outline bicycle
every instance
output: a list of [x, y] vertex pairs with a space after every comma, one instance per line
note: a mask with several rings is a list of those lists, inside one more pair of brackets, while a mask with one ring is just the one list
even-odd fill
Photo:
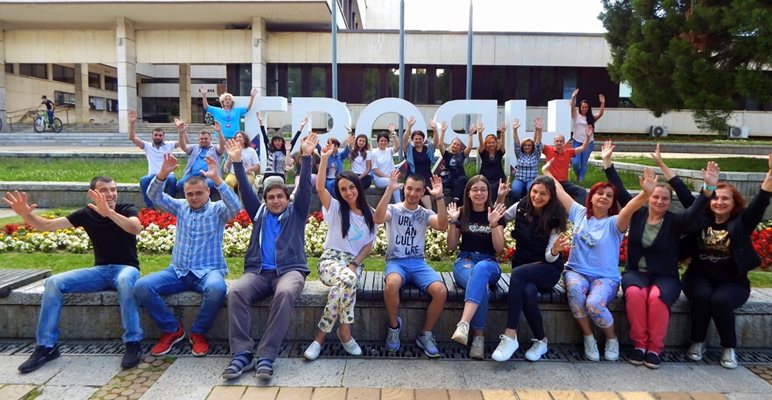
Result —
[[63, 125], [61, 121], [58, 117], [54, 117], [53, 122], [49, 124], [48, 114], [47, 111], [38, 111], [36, 117], [33, 122], [33, 127], [36, 132], [41, 133], [50, 128], [53, 132], [57, 133], [61, 132]]

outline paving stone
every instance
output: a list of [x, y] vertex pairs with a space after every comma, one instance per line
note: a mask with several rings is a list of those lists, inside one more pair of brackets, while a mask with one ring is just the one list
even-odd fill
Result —
[[63, 370], [68, 364], [69, 357], [62, 356], [57, 359], [50, 361], [38, 370], [25, 374], [20, 374], [18, 370], [18, 366], [29, 358], [29, 355], [17, 356], [3, 356], [0, 365], [0, 384], [42, 384], [48, 382], [54, 376]]
[[655, 397], [660, 400], [692, 400], [690, 394], [683, 392], [658, 392], [660, 393], [655, 393]]
[[347, 393], [346, 400], [378, 400], [380, 397], [380, 389], [372, 388], [348, 388]]
[[64, 369], [50, 380], [47, 385], [67, 386], [77, 382], [86, 383], [91, 386], [102, 386], [109, 382], [117, 373], [122, 372], [120, 365], [121, 356], [73, 356], [65, 369]]
[[448, 393], [450, 400], [482, 400], [482, 396], [479, 390], [463, 389], [449, 389]]
[[588, 400], [619, 400], [619, 396], [613, 392], [589, 391], [582, 392]]
[[[575, 387], [580, 390], [629, 392], [638, 391], [654, 392], [669, 391], [680, 391], [684, 392], [706, 390], [713, 390], [715, 387], [710, 380], [703, 372], [705, 365], [665, 363], [661, 369], [655, 370], [633, 366], [629, 363], [613, 362], [603, 362], [590, 365], [586, 364], [576, 364], [579, 373], [585, 377], [591, 386], [586, 388]], [[612, 375], [615, 379], [609, 379]]]
[[212, 390], [206, 400], [236, 400], [240, 399], [242, 395], [245, 391], [245, 387], [241, 386], [215, 386]]
[[622, 398], [624, 400], [655, 400], [654, 395], [653, 397], [650, 393], [644, 392], [639, 392], [641, 391], [637, 392], [619, 392], [619, 394]]
[[738, 393], [728, 393], [726, 396], [727, 400], [769, 400], [769, 394], [760, 394]]
[[567, 390], [568, 391], [554, 390], [549, 391], [551, 396], [552, 396], [554, 400], [585, 400], [586, 398], [582, 392], [577, 391], [573, 391]]
[[520, 389], [515, 391], [520, 400], [552, 400], [550, 395], [548, 391], [536, 390]]
[[481, 393], [484, 400], [517, 400], [516, 396], [512, 390], [482, 390]]
[[158, 371], [158, 379], [142, 398], [144, 400], [204, 400], [210, 392], [212, 387], [223, 383], [221, 373], [229, 363], [229, 359], [222, 357], [205, 357], [201, 358], [191, 357], [180, 357], [164, 372]]
[[537, 362], [538, 363], [512, 362], [499, 363], [495, 362], [475, 362], [475, 368], [461, 368], [464, 379], [461, 388], [478, 389], [496, 389], [529, 388], [545, 390], [564, 390], [568, 389], [583, 390], [593, 390], [587, 379], [581, 374], [581, 368], [569, 363]]
[[381, 400], [414, 400], [414, 394], [413, 390], [409, 389], [391, 388], [386, 388], [381, 390]]
[[475, 382], [465, 378], [463, 373], [464, 363], [452, 362], [445, 362], [441, 360], [347, 360], [345, 373], [340, 386], [349, 387], [353, 386], [382, 388], [383, 387], [436, 388], [456, 389], [469, 388], [466, 382]]
[[280, 388], [277, 387], [247, 387], [245, 392], [243, 396], [242, 395], [242, 400], [275, 400], [277, 394]]
[[310, 400], [312, 394], [313, 388], [309, 387], [281, 387], [276, 397], [276, 400]]
[[10, 384], [3, 386], [0, 390], [0, 399], [7, 400], [16, 400], [22, 398], [38, 387], [35, 385], [28, 385]]
[[346, 398], [346, 388], [339, 387], [337, 388], [314, 388], [311, 399], [314, 400], [341, 400]]
[[448, 390], [440, 389], [415, 389], [414, 392], [415, 400], [448, 400], [449, 398]]
[[726, 395], [725, 397], [722, 393], [700, 392], [693, 392], [689, 393], [694, 400], [726, 400]]
[[726, 369], [718, 365], [708, 365], [695, 368], [697, 374], [701, 375], [708, 383], [703, 386], [683, 391], [692, 392], [736, 393], [766, 393], [772, 399], [772, 386], [762, 379], [747, 369], [742, 367], [732, 370]]

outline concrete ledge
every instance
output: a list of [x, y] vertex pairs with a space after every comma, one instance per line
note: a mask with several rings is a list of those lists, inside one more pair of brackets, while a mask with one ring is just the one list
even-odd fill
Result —
[[[121, 336], [122, 330], [116, 293], [110, 291], [84, 294], [66, 295], [60, 327], [63, 339], [114, 339]], [[0, 300], [0, 338], [34, 338], [44, 281], [40, 281], [15, 290], [6, 298]], [[772, 322], [772, 289], [753, 289], [749, 301], [736, 311], [738, 347], [772, 347], [772, 335], [767, 335]], [[298, 301], [293, 319], [287, 335], [288, 340], [309, 340], [312, 336], [325, 304], [328, 288], [318, 281], [308, 281]], [[541, 308], [549, 341], [556, 344], [581, 344], [581, 332], [565, 303], [541, 303]], [[378, 341], [384, 339], [386, 328], [386, 316], [382, 300], [357, 300], [354, 334], [357, 339]], [[689, 303], [682, 295], [672, 308], [671, 320], [666, 340], [666, 346], [686, 346], [689, 341]], [[200, 308], [201, 295], [191, 292], [166, 297], [166, 302], [187, 328], [192, 324]], [[403, 300], [399, 311], [405, 325], [401, 335], [404, 340], [413, 340], [424, 319], [426, 301]], [[449, 301], [434, 331], [440, 341], [448, 341], [461, 314], [463, 301]], [[500, 298], [490, 303], [486, 341], [496, 342], [505, 325], [507, 310], [505, 298]], [[629, 328], [626, 321], [623, 300], [617, 297], [609, 306], [617, 322], [617, 330], [623, 343], [629, 344]], [[260, 336], [265, 328], [264, 323], [267, 319], [269, 299], [255, 303], [252, 310], [254, 336]], [[224, 304], [208, 337], [227, 340], [227, 313]], [[147, 338], [157, 338], [159, 333], [152, 320], [142, 311], [142, 322]], [[531, 336], [527, 323], [521, 318], [519, 338], [526, 342]], [[716, 347], [719, 343], [715, 329], [711, 328], [707, 340], [709, 345]]]

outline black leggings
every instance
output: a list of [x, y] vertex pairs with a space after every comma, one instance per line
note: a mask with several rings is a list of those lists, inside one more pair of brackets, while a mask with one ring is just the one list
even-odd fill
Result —
[[459, 199], [458, 206], [462, 206], [464, 201], [464, 191], [466, 186], [469, 179], [466, 175], [461, 176], [452, 176], [451, 178], [450, 187], [452, 191], [452, 196]]
[[687, 271], [683, 278], [684, 292], [690, 302], [691, 314], [691, 342], [705, 342], [708, 326], [712, 317], [718, 333], [723, 348], [735, 348], [737, 344], [736, 338], [734, 309], [741, 307], [748, 299], [750, 294], [750, 287], [739, 283], [732, 283], [714, 282], [699, 273]]
[[521, 310], [535, 338], [540, 340], [545, 338], [542, 316], [538, 304], [538, 291], [551, 289], [560, 279], [562, 268], [552, 264], [538, 262], [514, 267], [510, 277], [508, 297], [508, 307], [507, 328], [517, 330], [519, 323]]

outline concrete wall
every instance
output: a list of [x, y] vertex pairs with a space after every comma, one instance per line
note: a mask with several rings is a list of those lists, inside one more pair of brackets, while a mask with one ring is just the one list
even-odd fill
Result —
[[47, 30], [9, 30], [5, 32], [6, 62], [21, 63], [116, 63], [115, 30], [57, 30], [49, 29]]

